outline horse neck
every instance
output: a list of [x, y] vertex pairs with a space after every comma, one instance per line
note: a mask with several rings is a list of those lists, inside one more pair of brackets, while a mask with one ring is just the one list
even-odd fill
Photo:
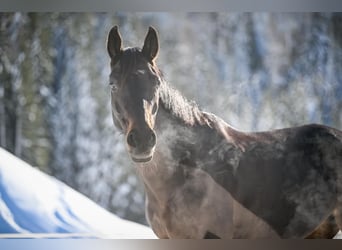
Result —
[[179, 160], [186, 155], [188, 150], [192, 150], [188, 147], [197, 144], [194, 140], [199, 140], [200, 136], [198, 130], [204, 125], [200, 123], [201, 112], [177, 92], [171, 89], [164, 89], [162, 95], [159, 102], [159, 108], [157, 114], [154, 128], [157, 136], [157, 143], [155, 152], [152, 161], [139, 168], [138, 166], [138, 171], [142, 177], [148, 197], [152, 195], [152, 193], [157, 192], [158, 199], [167, 198], [171, 190], [176, 189], [180, 180], [182, 179], [183, 171], [179, 166]]
[[198, 107], [195, 102], [187, 100], [180, 92], [174, 89], [167, 83], [163, 81], [160, 88], [160, 105], [166, 113], [170, 114], [169, 118], [173, 120], [177, 120], [181, 124], [189, 126], [204, 125], [208, 123], [208, 118]]
[[[166, 82], [162, 82], [160, 97], [160, 112], [158, 112], [156, 127], [160, 127], [162, 133], [167, 126], [170, 130], [175, 130], [174, 127], [178, 127], [178, 133], [185, 130], [189, 132], [189, 134], [196, 133], [196, 137], [198, 140], [198, 130], [206, 128], [206, 134], [219, 134], [227, 142], [233, 144], [239, 148], [243, 148], [243, 145], [238, 145], [238, 141], [232, 138], [244, 139], [248, 135], [239, 131], [228, 125], [225, 121], [213, 114], [201, 111], [193, 101], [189, 101], [176, 90], [172, 89]], [[170, 124], [176, 125], [172, 127]], [[186, 140], [188, 137], [184, 137]], [[207, 138], [211, 136], [208, 135]]]
[[[216, 166], [211, 163], [199, 165], [197, 163], [215, 161], [220, 155], [225, 155], [224, 151], [231, 151], [232, 148], [238, 148], [232, 138], [235, 131], [220, 118], [212, 114], [200, 111], [197, 106], [188, 101], [177, 92], [173, 90], [168, 89], [169, 93], [162, 93], [166, 95], [161, 98], [155, 124], [155, 130], [157, 137], [157, 143], [155, 152], [152, 161], [146, 164], [142, 168], [138, 168], [145, 184], [145, 188], [148, 196], [152, 196], [156, 195], [162, 200], [167, 199], [170, 194], [170, 190], [176, 190], [182, 182], [189, 171], [193, 173], [197, 171], [204, 171], [208, 173], [219, 171]], [[211, 159], [205, 159], [209, 151], [213, 151]]]
[[[164, 155], [164, 157], [168, 157], [173, 159], [177, 158], [182, 151], [189, 150], [197, 145], [202, 145], [208, 136], [210, 137], [210, 133], [215, 133], [210, 124], [215, 122], [211, 116], [201, 111], [194, 102], [189, 101], [184, 97], [178, 91], [173, 89], [164, 82], [160, 92], [159, 109], [157, 114], [155, 128], [157, 136], [157, 152]], [[173, 155], [167, 155], [166, 152], [171, 150]]]
[[157, 137], [157, 143], [155, 152], [152, 161], [146, 164], [142, 167], [138, 169], [144, 181], [146, 190], [148, 195], [158, 191], [159, 200], [165, 198], [170, 194], [170, 190], [174, 190], [178, 188], [179, 184], [184, 176], [188, 163], [185, 164], [181, 161], [193, 152], [198, 145], [202, 145], [204, 139], [211, 135], [204, 132], [204, 130], [208, 131], [212, 130], [207, 123], [209, 123], [209, 119], [193, 104], [189, 102], [177, 92], [168, 88], [160, 100], [159, 108], [155, 123], [155, 130]]
[[152, 177], [154, 174], [163, 182], [173, 175], [175, 170], [175, 164], [177, 164], [178, 157], [190, 148], [184, 149], [189, 145], [195, 145], [200, 138], [198, 131], [199, 127], [194, 125], [189, 125], [188, 121], [181, 119], [173, 114], [171, 111], [162, 106], [161, 106], [158, 111], [155, 124], [155, 130], [157, 137], [157, 143], [155, 153], [152, 162], [145, 167], [149, 174], [147, 176], [151, 173], [148, 169], [152, 169]]

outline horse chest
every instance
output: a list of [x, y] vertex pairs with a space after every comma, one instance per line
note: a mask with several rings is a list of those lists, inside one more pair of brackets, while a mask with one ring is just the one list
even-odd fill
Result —
[[229, 193], [214, 181], [210, 175], [196, 166], [201, 162], [201, 160], [192, 145], [198, 144], [199, 137], [194, 136], [193, 132], [171, 123], [165, 123], [159, 126], [163, 128], [157, 131], [158, 140], [153, 162], [148, 166], [156, 171], [151, 171], [145, 172], [144, 179], [148, 183], [146, 191], [147, 195], [147, 216], [152, 227], [158, 236], [162, 238], [202, 238], [209, 233], [223, 238], [232, 237], [232, 199]]
[[198, 169], [194, 169], [186, 177], [179, 174], [176, 180], [172, 178], [163, 181], [163, 183], [152, 185], [147, 185], [146, 191], [147, 197], [147, 216], [152, 227], [158, 236], [162, 238], [202, 238], [209, 232], [223, 238], [232, 237], [232, 199], [229, 193], [220, 186], [206, 173]]

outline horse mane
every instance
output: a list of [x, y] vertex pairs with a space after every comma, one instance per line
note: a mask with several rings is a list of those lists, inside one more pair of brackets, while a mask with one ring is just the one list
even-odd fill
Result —
[[200, 110], [198, 106], [194, 101], [190, 101], [182, 95], [179, 91], [175, 89], [168, 83], [162, 78], [160, 89], [160, 99], [162, 106], [167, 110], [173, 115], [179, 119], [183, 121], [188, 125], [192, 126], [197, 125], [211, 125], [214, 121], [213, 116]]
[[120, 61], [121, 68], [120, 69], [120, 75], [124, 78], [126, 78], [128, 73], [132, 71], [136, 66], [138, 60], [137, 57], [138, 53], [136, 53], [141, 51], [141, 49], [137, 47], [129, 47], [122, 51], [122, 55]]
[[198, 105], [194, 101], [190, 101], [182, 95], [179, 91], [175, 89], [168, 83], [163, 79], [163, 74], [156, 68], [154, 68], [159, 75], [161, 79], [160, 94], [160, 101], [164, 108], [168, 111], [173, 115], [184, 122], [188, 125], [192, 126], [199, 125], [204, 125], [215, 129], [221, 133], [227, 141], [234, 145], [241, 150], [245, 152], [245, 146], [243, 142], [251, 136], [247, 133], [243, 133], [235, 129], [219, 117], [211, 113], [207, 112], [201, 110]]

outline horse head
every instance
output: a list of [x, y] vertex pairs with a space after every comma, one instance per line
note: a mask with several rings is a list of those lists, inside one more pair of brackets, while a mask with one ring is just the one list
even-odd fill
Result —
[[107, 43], [107, 48], [111, 61], [110, 85], [111, 89], [111, 103], [113, 120], [116, 127], [123, 132], [126, 138], [126, 146], [134, 162], [147, 162], [152, 159], [156, 144], [156, 134], [154, 130], [155, 123], [159, 102], [159, 87], [161, 84], [161, 79], [159, 71], [155, 63], [159, 49], [159, 44], [157, 32], [153, 27], [150, 27], [146, 36], [142, 48], [123, 48], [122, 39], [117, 26], [114, 26], [109, 33]]

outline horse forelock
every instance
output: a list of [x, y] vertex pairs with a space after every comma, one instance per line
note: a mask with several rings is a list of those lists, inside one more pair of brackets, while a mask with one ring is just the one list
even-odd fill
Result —
[[123, 51], [121, 56], [120, 57], [120, 75], [122, 78], [126, 78], [128, 74], [134, 70], [136, 69], [138, 58], [139, 53], [142, 50], [136, 47], [135, 47], [133, 48], [127, 48]]
[[163, 79], [163, 73], [159, 70], [154, 61], [152, 62], [148, 62], [143, 59], [144, 57], [142, 53], [141, 54], [141, 49], [137, 47], [127, 47], [122, 53], [118, 61], [120, 61], [119, 66], [120, 64], [120, 75], [122, 78], [126, 78], [129, 74], [135, 71], [140, 69], [141, 71], [140, 65], [143, 62], [147, 64], [151, 71], [155, 74], [161, 79]]

